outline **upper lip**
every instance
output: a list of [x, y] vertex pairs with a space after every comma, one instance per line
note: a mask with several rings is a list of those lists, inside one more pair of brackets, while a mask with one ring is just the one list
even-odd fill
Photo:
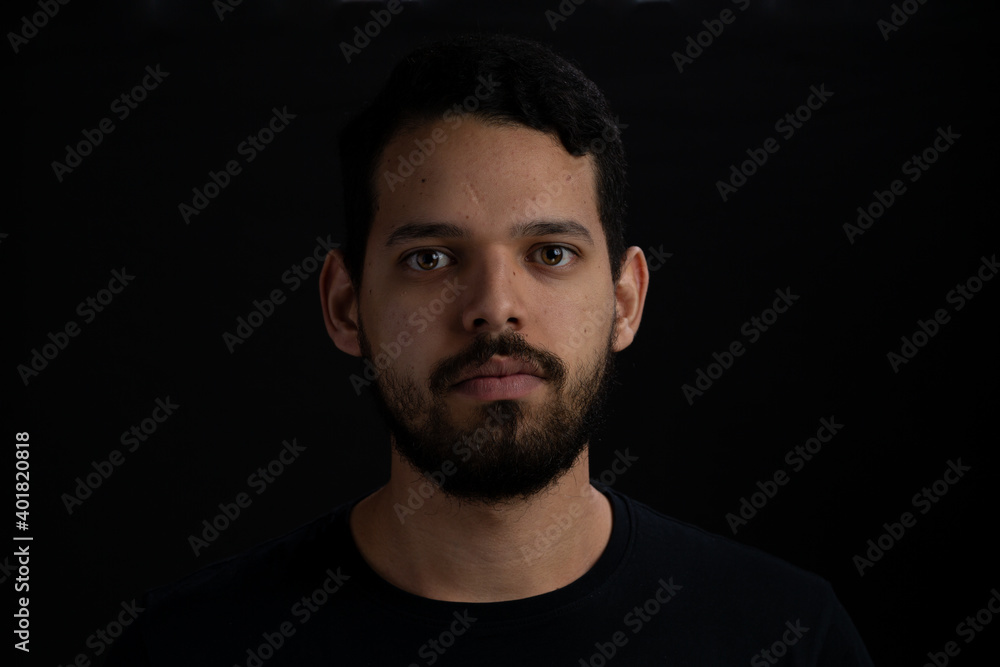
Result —
[[457, 377], [455, 384], [471, 379], [481, 377], [500, 377], [518, 374], [524, 374], [545, 377], [535, 364], [514, 359], [502, 360], [493, 359], [478, 367], [468, 369]]

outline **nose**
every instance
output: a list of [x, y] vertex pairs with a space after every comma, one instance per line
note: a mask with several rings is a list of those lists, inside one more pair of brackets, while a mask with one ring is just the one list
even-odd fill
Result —
[[475, 334], [487, 333], [497, 334], [505, 330], [517, 331], [524, 327], [526, 314], [524, 310], [524, 281], [526, 270], [509, 251], [498, 246], [485, 249], [467, 264], [465, 280], [469, 286], [463, 303], [462, 324], [466, 331]]

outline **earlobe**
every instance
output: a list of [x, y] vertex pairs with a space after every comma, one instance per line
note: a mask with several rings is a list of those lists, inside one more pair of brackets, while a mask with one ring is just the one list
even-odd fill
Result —
[[627, 250], [622, 263], [622, 271], [615, 291], [617, 312], [616, 331], [617, 336], [614, 347], [616, 353], [629, 346], [634, 339], [640, 324], [649, 282], [649, 270], [643, 251], [638, 246], [632, 246]]
[[319, 285], [322, 311], [327, 331], [336, 346], [345, 353], [358, 357], [362, 356], [358, 336], [358, 327], [357, 296], [348, 272], [342, 250], [336, 249], [328, 252], [319, 280]]

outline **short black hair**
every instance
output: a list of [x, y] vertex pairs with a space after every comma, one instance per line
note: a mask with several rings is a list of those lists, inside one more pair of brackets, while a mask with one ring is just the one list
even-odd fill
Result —
[[[369, 106], [344, 127], [340, 135], [340, 155], [346, 219], [345, 263], [355, 288], [360, 290], [366, 245], [377, 204], [377, 172], [385, 147], [400, 132], [440, 118], [450, 110], [460, 110], [491, 123], [516, 124], [557, 135], [565, 149], [573, 156], [593, 155], [595, 166], [599, 215], [607, 241], [613, 283], [618, 281], [625, 252], [624, 223], [627, 202], [626, 163], [619, 127], [601, 90], [576, 67], [543, 44], [510, 35], [473, 34], [454, 37], [418, 48], [396, 65], [380, 93]], [[482, 95], [483, 81], [496, 82], [488, 94]]]

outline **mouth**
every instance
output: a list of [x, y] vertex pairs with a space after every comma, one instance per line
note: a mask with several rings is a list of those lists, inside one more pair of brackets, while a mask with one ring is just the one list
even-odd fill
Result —
[[457, 393], [475, 399], [488, 401], [521, 398], [545, 383], [545, 379], [535, 365], [515, 360], [504, 360], [492, 359], [485, 364], [462, 374], [452, 388]]

